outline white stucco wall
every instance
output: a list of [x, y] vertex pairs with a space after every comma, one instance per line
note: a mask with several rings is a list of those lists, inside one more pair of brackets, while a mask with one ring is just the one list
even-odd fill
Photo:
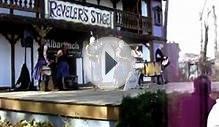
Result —
[[123, 7], [122, 0], [120, 0], [117, 4], [116, 6], [118, 10], [123, 10]]
[[77, 58], [76, 61], [76, 70], [78, 78], [78, 83], [81, 84], [83, 83], [83, 79], [82, 66], [83, 68], [82, 62], [82, 58]]
[[[2, 35], [0, 33], [0, 59], [1, 57], [0, 64], [0, 87], [11, 87], [11, 49], [10, 44], [6, 38]], [[25, 58], [25, 48], [21, 46], [20, 40], [16, 43], [15, 48], [15, 82], [17, 81], [20, 75], [22, 66], [24, 64]], [[81, 84], [83, 83], [82, 68], [82, 58], [77, 58], [76, 63], [77, 70], [76, 70], [78, 78], [78, 83]], [[27, 48], [26, 57], [26, 62], [29, 72], [30, 76], [32, 76], [31, 71], [31, 49], [29, 48]], [[34, 57], [34, 67], [35, 65], [38, 57], [38, 53], [37, 48], [38, 50], [38, 45], [35, 41], [34, 43], [33, 49], [34, 49], [33, 53]], [[37, 85], [37, 81], [35, 81], [34, 84]]]
[[[21, 46], [20, 40], [16, 43], [15, 48], [15, 76], [16, 82], [18, 78], [19, 78], [22, 66], [25, 60], [25, 48]], [[26, 64], [28, 68], [30, 76], [31, 76], [31, 49], [29, 48], [27, 48], [26, 57]], [[37, 58], [37, 47], [38, 49], [37, 43], [34, 43], [34, 53], [33, 51], [34, 55], [34, 65], [36, 64]]]
[[1, 34], [0, 35], [0, 87], [10, 87], [11, 85], [11, 48], [10, 44], [6, 38]]
[[18, 10], [14, 10], [14, 15], [24, 16], [31, 17], [36, 17], [36, 13], [23, 11]]
[[142, 13], [141, 11], [142, 15], [143, 16], [147, 17], [148, 15], [148, 9], [147, 11], [148, 8], [147, 3], [143, 0], [142, 1], [141, 7]]
[[111, 8], [113, 8], [113, 4], [112, 4], [111, 0], [100, 0], [100, 5], [103, 6]]
[[5, 8], [0, 8], [0, 15], [1, 13], [5, 14], [9, 14], [10, 12], [10, 10]]
[[[11, 49], [10, 44], [6, 38], [0, 34], [0, 59], [1, 57], [0, 64], [0, 87], [6, 87], [4, 86], [11, 87]], [[24, 62], [25, 56], [25, 50], [21, 45], [20, 40], [16, 43], [15, 48], [15, 82], [16, 82], [20, 75], [21, 69]], [[31, 49], [29, 48], [27, 48], [27, 59], [26, 63], [31, 77]], [[35, 65], [37, 58], [37, 43], [34, 43], [34, 65]]]
[[[36, 17], [36, 13], [23, 11], [18, 10], [14, 10], [14, 15], [24, 16], [31, 17]], [[0, 8], [0, 15], [1, 13], [4, 14], [10, 14], [10, 9], [4, 8]]]

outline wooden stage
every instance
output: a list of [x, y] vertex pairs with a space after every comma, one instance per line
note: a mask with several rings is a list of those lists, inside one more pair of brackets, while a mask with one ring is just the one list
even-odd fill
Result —
[[123, 97], [129, 95], [133, 97], [146, 90], [143, 89], [133, 89], [128, 91], [118, 90], [101, 90], [91, 88], [93, 89], [86, 89], [71, 91], [53, 91], [49, 92], [37, 91], [33, 91], [11, 92], [0, 92], [0, 110], [6, 110], [20, 112], [38, 113], [43, 114], [59, 115], [68, 117], [90, 119], [117, 121], [119, 118], [119, 106]]

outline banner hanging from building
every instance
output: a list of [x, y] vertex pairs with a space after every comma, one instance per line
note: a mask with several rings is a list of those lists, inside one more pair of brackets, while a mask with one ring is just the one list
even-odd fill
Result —
[[48, 40], [50, 39], [46, 40], [45, 41], [48, 48], [48, 51], [47, 51], [49, 55], [48, 56], [52, 58], [50, 59], [54, 59], [55, 55], [56, 53], [57, 55], [58, 50], [60, 50], [64, 44], [65, 45], [66, 45], [68, 50], [68, 54], [69, 56], [67, 57], [73, 57], [78, 58], [82, 56], [82, 45], [78, 45], [83, 43], [73, 42], [75, 43], [71, 42], [72, 43], [66, 42], [58, 42], [54, 40]]
[[48, 4], [45, 4], [45, 13], [47, 18], [52, 19], [69, 21], [77, 23], [81, 23], [85, 24], [101, 26], [101, 27], [112, 28], [113, 30], [113, 13], [112, 11], [102, 10], [92, 7], [83, 6], [78, 4], [66, 2], [55, 0], [46, 0], [44, 1]]

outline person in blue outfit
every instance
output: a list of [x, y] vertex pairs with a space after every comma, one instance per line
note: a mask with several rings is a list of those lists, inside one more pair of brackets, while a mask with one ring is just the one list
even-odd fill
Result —
[[57, 53], [57, 74], [58, 86], [60, 90], [63, 90], [63, 86], [64, 84], [62, 82], [63, 78], [66, 77], [70, 75], [69, 72], [68, 56], [68, 53], [67, 44], [65, 44], [62, 46], [62, 50], [61, 48]]
[[33, 76], [34, 80], [37, 80], [38, 81], [38, 85], [39, 85], [42, 79], [41, 71], [42, 71], [43, 66], [45, 66], [49, 64], [49, 62], [47, 58], [47, 49], [48, 49], [47, 45], [46, 45], [44, 40], [42, 40], [37, 51], [38, 51], [38, 59], [36, 64], [34, 68]]
[[157, 49], [156, 48], [155, 55], [155, 61], [160, 64], [162, 72], [161, 70], [161, 74], [156, 76], [157, 80], [157, 84], [160, 84], [158, 85], [162, 84], [167, 83], [166, 79], [164, 79], [163, 74], [164, 69], [170, 64], [170, 63], [167, 56], [164, 55], [162, 51], [163, 47], [163, 46], [161, 43]]

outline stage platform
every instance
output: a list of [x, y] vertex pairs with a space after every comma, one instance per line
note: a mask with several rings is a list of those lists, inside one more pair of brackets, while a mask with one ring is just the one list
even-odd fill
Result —
[[37, 113], [42, 114], [57, 115], [76, 118], [89, 119], [100, 120], [113, 121], [117, 121], [119, 118], [119, 106], [121, 103], [123, 97], [128, 95], [133, 97], [144, 91], [147, 88], [139, 89], [134, 89], [126, 91], [120, 90], [119, 89], [113, 90], [103, 90], [91, 88], [83, 89], [71, 91], [52, 91], [48, 92], [40, 91], [34, 91], [12, 92], [0, 92], [0, 110], [6, 110], [20, 112]]

